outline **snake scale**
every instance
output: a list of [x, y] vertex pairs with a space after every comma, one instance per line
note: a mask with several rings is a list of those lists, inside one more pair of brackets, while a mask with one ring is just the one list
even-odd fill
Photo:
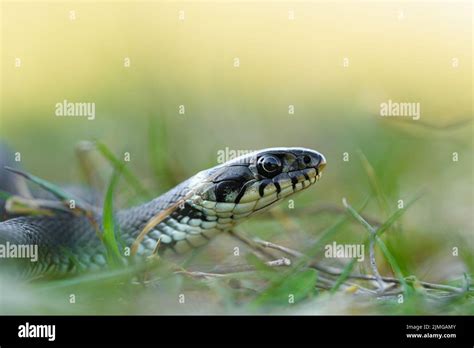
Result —
[[[140, 257], [150, 255], [159, 241], [159, 252], [183, 253], [192, 248], [204, 245], [214, 236], [221, 232], [229, 231], [237, 224], [260, 212], [267, 210], [287, 197], [311, 186], [319, 179], [326, 162], [325, 157], [317, 151], [304, 148], [270, 148], [244, 155], [209, 169], [200, 172], [155, 199], [135, 207], [116, 211], [114, 215], [117, 229], [117, 238], [124, 247], [130, 247], [150, 220], [156, 215], [169, 210], [165, 217], [145, 235], [138, 246], [135, 254]], [[7, 243], [17, 245], [38, 245], [39, 260], [28, 266], [30, 275], [50, 273], [69, 273], [86, 269], [100, 269], [106, 265], [106, 250], [93, 225], [102, 227], [102, 212], [98, 207], [91, 218], [59, 210], [52, 215], [31, 215], [8, 218], [0, 223], [0, 244]], [[12, 180], [4, 180], [3, 187], [7, 184], [12, 185]], [[179, 203], [177, 209], [169, 209]]]

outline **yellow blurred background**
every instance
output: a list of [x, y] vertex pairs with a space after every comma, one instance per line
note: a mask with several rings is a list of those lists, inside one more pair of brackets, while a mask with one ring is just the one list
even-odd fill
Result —
[[[155, 195], [198, 171], [216, 165], [218, 151], [227, 148], [238, 150], [257, 149], [274, 146], [302, 146], [316, 149], [326, 156], [329, 165], [317, 187], [298, 196], [296, 209], [324, 204], [340, 207], [343, 196], [356, 206], [372, 194], [367, 213], [383, 221], [387, 216], [377, 204], [370, 181], [358, 155], [360, 149], [372, 166], [391, 212], [396, 211], [399, 199], [407, 202], [423, 189], [428, 193], [405, 213], [403, 231], [386, 235], [392, 252], [405, 262], [403, 272], [416, 275], [425, 280], [444, 281], [474, 267], [473, 211], [474, 207], [472, 120], [472, 1], [413, 2], [409, 1], [275, 1], [253, 2], [246, 1], [80, 2], [1, 2], [1, 90], [0, 139], [22, 155], [22, 163], [26, 170], [55, 183], [63, 184], [83, 180], [74, 152], [75, 145], [82, 140], [101, 140], [116, 154], [131, 152], [131, 169]], [[292, 213], [306, 238], [285, 234], [275, 221], [251, 221], [248, 229], [272, 240], [282, 237], [282, 244], [301, 249], [334, 221], [314, 215]], [[388, 101], [421, 103], [421, 120], [380, 117], [380, 104]], [[55, 117], [55, 105], [64, 101], [96, 103], [96, 119]], [[159, 157], [159, 172], [173, 166], [175, 176], [163, 184], [150, 184], [153, 170], [153, 155]], [[344, 238], [357, 241], [365, 234], [350, 226], [343, 228]], [[452, 257], [451, 247], [460, 247], [465, 259]], [[150, 154], [149, 143], [154, 142], [160, 147]], [[345, 153], [350, 154], [350, 162], [342, 160]], [[453, 153], [459, 154], [459, 161], [453, 162]]]
[[[250, 121], [276, 123], [287, 129], [300, 119], [338, 118], [340, 114], [360, 113], [368, 117], [378, 112], [379, 103], [388, 99], [421, 102], [424, 121], [436, 124], [443, 120], [470, 115], [472, 92], [472, 6], [470, 2], [321, 2], [212, 2], [55, 2], [3, 2], [2, 7], [2, 132], [5, 138], [36, 122], [66, 131], [70, 128], [81, 129], [80, 136], [99, 135], [104, 124], [115, 129], [115, 122], [133, 123], [147, 113], [167, 112], [170, 116], [189, 124], [208, 122], [220, 130], [232, 129]], [[96, 102], [97, 123], [90, 124], [84, 120], [59, 120], [54, 117], [54, 104], [63, 100]], [[295, 118], [289, 118], [287, 111], [289, 104], [295, 105]], [[179, 118], [178, 105], [186, 105], [186, 116]], [[130, 58], [130, 67], [124, 67], [125, 58]], [[307, 110], [309, 104], [316, 106], [314, 112]], [[22, 67], [14, 67], [18, 57]], [[237, 57], [241, 67], [233, 67]], [[252, 139], [259, 134], [248, 134]]]
[[[73, 147], [81, 140], [99, 139], [117, 152], [129, 151], [132, 155], [132, 165], [143, 180], [150, 176], [148, 148], [151, 119], [160, 120], [158, 127], [166, 128], [166, 141], [160, 143], [162, 153], [184, 171], [176, 182], [216, 163], [216, 152], [222, 149], [256, 149], [274, 146], [306, 146], [324, 152], [329, 162], [327, 192], [339, 200], [342, 193], [363, 187], [355, 179], [355, 165], [348, 169], [342, 158], [342, 153], [362, 149], [381, 173], [392, 172], [393, 180], [385, 185], [389, 192], [401, 190], [401, 177], [406, 176], [415, 183], [404, 188], [407, 193], [420, 185], [420, 177], [428, 185], [446, 187], [446, 174], [453, 178], [458, 174], [439, 173], [439, 162], [449, 160], [455, 150], [459, 152], [465, 166], [451, 167], [461, 173], [473, 168], [465, 159], [472, 158], [472, 124], [458, 128], [438, 129], [472, 118], [472, 2], [417, 2], [399, 1], [371, 2], [349, 1], [325, 2], [123, 2], [2, 2], [1, 106], [0, 137], [21, 154], [23, 165], [30, 171], [55, 182], [74, 182], [80, 178]], [[421, 104], [421, 119], [417, 121], [379, 117], [380, 104], [390, 99], [396, 102], [415, 102]], [[96, 106], [95, 120], [55, 116], [55, 105], [65, 100], [72, 102], [93, 102]], [[462, 185], [464, 177], [450, 181]], [[179, 113], [180, 105], [185, 107], [185, 115]], [[290, 105], [294, 105], [294, 115], [288, 112]]]

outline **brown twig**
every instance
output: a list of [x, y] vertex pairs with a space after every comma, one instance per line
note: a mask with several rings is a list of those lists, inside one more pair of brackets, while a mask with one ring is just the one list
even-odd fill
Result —
[[255, 239], [254, 241], [259, 244], [266, 248], [271, 248], [286, 253], [286, 254], [291, 256], [301, 258], [306, 256], [303, 253], [293, 250], [289, 248], [285, 247], [266, 241], [259, 239]]
[[[237, 265], [221, 267], [216, 267], [211, 270], [206, 272], [199, 271], [195, 271], [181, 270], [174, 273], [180, 273], [199, 276], [207, 276], [205, 277], [216, 276], [221, 277], [239, 273], [256, 271], [256, 268], [254, 266], [246, 264], [241, 264]], [[270, 267], [286, 267], [291, 265], [291, 261], [287, 258], [283, 257], [270, 261], [264, 263]]]
[[369, 254], [371, 268], [379, 287], [378, 291], [383, 294], [385, 287], [385, 285], [378, 269], [375, 257], [375, 239], [377, 235], [376, 229], [372, 227], [372, 225], [365, 220], [358, 214], [348, 204], [345, 197], [342, 201], [345, 208], [363, 225], [364, 225], [369, 232], [370, 235]]
[[[430, 283], [425, 281], [416, 280], [413, 278], [408, 277], [404, 280], [408, 282], [413, 282], [417, 281], [421, 285], [426, 288], [446, 291], [458, 293], [465, 293], [464, 289], [459, 288], [447, 285]], [[263, 246], [267, 248], [271, 248], [282, 252], [290, 256], [295, 257], [306, 257], [305, 255], [298, 251], [269, 242], [263, 240], [257, 239], [256, 242]], [[339, 269], [320, 265], [316, 262], [310, 262], [309, 267], [313, 268], [321, 272], [328, 274], [332, 276], [339, 276], [343, 274], [343, 271]], [[351, 274], [347, 277], [351, 279], [374, 281], [378, 281], [376, 276], [356, 274]], [[400, 280], [396, 278], [388, 277], [381, 277], [382, 281], [396, 284], [400, 284]]]
[[[416, 280], [410, 277], [406, 277], [405, 279], [408, 283], [412, 283], [416, 281], [425, 288], [461, 293], [465, 292], [463, 289], [447, 285], [431, 283], [424, 281]], [[343, 274], [342, 270], [326, 266], [319, 265], [315, 262], [310, 264], [310, 267], [333, 276], [339, 276]], [[373, 281], [377, 280], [375, 276], [369, 275], [354, 274], [350, 274], [347, 278], [355, 279]], [[396, 278], [388, 277], [381, 277], [383, 281], [396, 284], [400, 284], [400, 280]]]
[[234, 229], [234, 230], [229, 231], [229, 235], [245, 244], [258, 253], [257, 257], [258, 256], [260, 255], [260, 256], [269, 260], [273, 260], [277, 258], [276, 256], [269, 252], [263, 247], [257, 244], [255, 241], [248, 237], [244, 234]]

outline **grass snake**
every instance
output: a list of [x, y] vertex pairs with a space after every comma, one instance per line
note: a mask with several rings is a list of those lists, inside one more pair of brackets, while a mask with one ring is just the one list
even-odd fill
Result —
[[[155, 199], [135, 207], [116, 211], [114, 215], [117, 228], [117, 237], [123, 247], [130, 247], [153, 217], [165, 212], [165, 218], [145, 234], [139, 244], [135, 254], [140, 257], [150, 255], [159, 242], [159, 252], [183, 253], [192, 248], [204, 245], [214, 236], [221, 232], [229, 231], [237, 224], [246, 220], [253, 215], [266, 210], [293, 194], [309, 187], [319, 180], [321, 172], [326, 164], [324, 156], [316, 151], [304, 148], [269, 148], [238, 157], [225, 163], [200, 172]], [[29, 274], [62, 273], [69, 274], [78, 270], [103, 268], [106, 264], [106, 250], [97, 233], [97, 227], [102, 228], [102, 209], [96, 208], [91, 218], [59, 210], [52, 215], [29, 215], [8, 218], [0, 223], [0, 244], [21, 245], [37, 245], [39, 252], [38, 261], [28, 265]], [[15, 181], [3, 173], [1, 188], [15, 193]], [[170, 209], [178, 203], [177, 209]]]

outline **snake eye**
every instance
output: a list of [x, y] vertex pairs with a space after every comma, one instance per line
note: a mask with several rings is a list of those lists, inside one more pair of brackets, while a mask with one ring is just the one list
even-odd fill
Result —
[[307, 165], [311, 163], [311, 157], [307, 155], [306, 154], [303, 158], [304, 163], [307, 164]]
[[260, 174], [273, 174], [277, 172], [281, 167], [281, 162], [279, 158], [275, 156], [271, 155], [260, 157], [257, 163], [258, 167], [263, 173]]

